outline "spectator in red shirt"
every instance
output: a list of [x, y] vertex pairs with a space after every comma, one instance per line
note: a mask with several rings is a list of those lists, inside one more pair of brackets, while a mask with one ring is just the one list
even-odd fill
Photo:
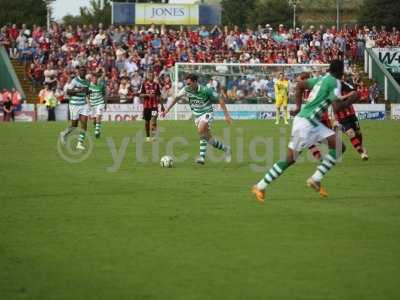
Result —
[[22, 98], [20, 93], [19, 92], [19, 91], [14, 88], [12, 88], [11, 93], [11, 99], [13, 107], [12, 114], [11, 116], [13, 121], [15, 120], [15, 112], [20, 111], [21, 111], [22, 107], [22, 101], [21, 103]]
[[17, 46], [16, 39], [18, 38], [19, 34], [16, 24], [14, 24], [9, 28], [8, 32], [8, 36], [10, 40], [10, 44], [9, 53], [10, 57], [15, 58], [17, 57]]
[[363, 81], [361, 81], [359, 87], [358, 85], [357, 92], [359, 93], [361, 102], [365, 102], [366, 103], [368, 102], [369, 94], [369, 90], [367, 86], [365, 85]]
[[[107, 86], [112, 90], [107, 94], [118, 94], [118, 88], [126, 59], [132, 58], [137, 67], [139, 76], [148, 71], [158, 73], [165, 68], [169, 69], [177, 62], [241, 62], [292, 63], [296, 62], [307, 63], [326, 63], [344, 52], [344, 57], [352, 61], [362, 53], [366, 38], [373, 38], [377, 46], [400, 45], [400, 33], [396, 28], [389, 32], [385, 28], [375, 29], [368, 33], [367, 28], [349, 27], [339, 30], [335, 28], [327, 29], [320, 26], [317, 30], [313, 27], [306, 31], [298, 29], [293, 32], [281, 26], [273, 30], [271, 26], [258, 26], [257, 32], [250, 29], [242, 31], [236, 26], [232, 29], [225, 26], [223, 31], [216, 26], [210, 31], [206, 28], [182, 28], [178, 31], [163, 27], [159, 28], [153, 25], [149, 28], [110, 27], [107, 31], [101, 24], [96, 28], [91, 25], [63, 28], [55, 23], [47, 33], [38, 26], [33, 26], [32, 35], [26, 26], [21, 31], [15, 26], [3, 27], [0, 32], [0, 43], [7, 46], [12, 35], [17, 37], [22, 50], [29, 44], [36, 62], [31, 66], [29, 77], [42, 82], [43, 67], [51, 63], [55, 68], [57, 79], [62, 89], [76, 66], [82, 65], [93, 71], [100, 70], [104, 72]], [[322, 47], [324, 36], [330, 40], [336, 46]], [[278, 41], [272, 37], [278, 35], [282, 38]], [[28, 35], [18, 37], [19, 31]], [[129, 81], [135, 72], [130, 72]], [[340, 34], [344, 40], [340, 42]]]

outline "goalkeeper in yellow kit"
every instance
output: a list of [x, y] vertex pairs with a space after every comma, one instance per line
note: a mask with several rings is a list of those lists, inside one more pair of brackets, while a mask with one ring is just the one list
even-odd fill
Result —
[[288, 80], [286, 79], [285, 78], [283, 73], [280, 73], [278, 79], [275, 83], [274, 88], [275, 86], [275, 96], [276, 116], [276, 120], [275, 124], [278, 125], [280, 120], [280, 111], [281, 107], [283, 107], [284, 115], [284, 120], [285, 124], [288, 124], [288, 112], [287, 108], [288, 102]]

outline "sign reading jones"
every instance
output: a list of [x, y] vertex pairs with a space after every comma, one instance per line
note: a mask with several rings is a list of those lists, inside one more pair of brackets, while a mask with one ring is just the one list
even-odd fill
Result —
[[393, 73], [400, 73], [400, 48], [396, 47], [392, 47], [394, 48], [373, 48], [374, 53], [376, 54], [380, 62], [388, 69]]
[[135, 24], [156, 24], [179, 25], [199, 25], [199, 6], [197, 5], [173, 4], [175, 5], [163, 4], [136, 4], [135, 9]]

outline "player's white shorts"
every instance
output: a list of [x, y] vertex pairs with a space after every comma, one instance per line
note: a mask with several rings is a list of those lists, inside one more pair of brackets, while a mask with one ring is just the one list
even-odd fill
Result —
[[307, 148], [312, 145], [316, 144], [335, 134], [335, 132], [324, 125], [320, 122], [316, 122], [312, 123], [308, 120], [297, 115], [294, 119], [293, 124], [291, 135], [291, 140], [289, 144], [289, 148], [297, 152], [301, 152], [303, 149]]
[[170, 107], [173, 100], [173, 98], [171, 97], [167, 97], [166, 102], [164, 105], [164, 107]]
[[209, 128], [211, 128], [211, 125], [214, 120], [214, 113], [210, 112], [211, 113], [206, 113], [200, 116], [195, 118], [194, 122], [195, 122], [196, 127], [199, 127], [200, 123], [206, 122], [207, 123]]
[[90, 114], [89, 108], [87, 104], [83, 105], [71, 105], [70, 103], [69, 107], [70, 115], [70, 120], [78, 120], [80, 115], [89, 116]]
[[101, 105], [92, 106], [91, 109], [91, 116], [93, 117], [98, 116], [102, 116], [102, 114], [103, 114], [105, 110], [105, 105], [103, 104], [99, 104]]

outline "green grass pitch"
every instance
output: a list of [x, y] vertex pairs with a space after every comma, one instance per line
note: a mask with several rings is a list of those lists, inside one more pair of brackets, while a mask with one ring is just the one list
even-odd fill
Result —
[[[198, 140], [193, 123], [189, 121], [175, 122], [163, 121], [159, 157], [165, 153], [167, 142], [176, 137], [186, 137], [188, 144], [176, 143], [175, 155], [189, 154], [189, 158], [170, 169], [161, 169], [158, 160], [151, 162], [153, 147], [148, 144], [143, 145], [143, 153], [149, 161], [141, 162], [136, 159], [136, 144], [130, 139], [143, 130], [143, 122], [104, 124], [102, 139], [93, 141], [92, 154], [82, 163], [71, 164], [60, 157], [57, 148], [58, 134], [67, 123], [0, 124], [0, 300], [17, 299], [164, 299], [325, 299], [400, 299], [400, 160], [400, 123], [393, 121], [366, 121], [361, 123], [370, 157], [369, 162], [362, 162], [346, 139], [347, 149], [343, 160], [327, 176], [324, 183], [329, 193], [329, 199], [321, 199], [305, 186], [305, 181], [315, 170], [316, 162], [304, 162], [294, 166], [269, 187], [265, 204], [261, 205], [253, 199], [249, 189], [265, 174], [251, 169], [251, 162], [264, 167], [266, 162], [252, 162], [250, 145], [257, 137], [273, 137], [274, 147], [266, 151], [266, 146], [260, 142], [256, 154], [277, 160], [280, 144], [287, 144], [290, 128], [280, 131], [270, 121], [236, 121], [230, 131], [235, 160], [230, 164], [215, 161], [199, 167], [193, 161], [198, 152]], [[119, 169], [113, 165], [113, 155], [123, 154], [123, 145], [127, 147]], [[219, 121], [214, 124], [214, 134], [222, 136], [225, 123]], [[236, 153], [243, 143], [243, 159], [238, 159]]]

